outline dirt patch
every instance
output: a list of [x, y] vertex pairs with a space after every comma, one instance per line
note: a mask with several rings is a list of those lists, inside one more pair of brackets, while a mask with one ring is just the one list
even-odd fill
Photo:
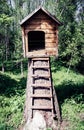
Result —
[[61, 123], [60, 128], [59, 130], [64, 130], [68, 128], [69, 126], [69, 121], [65, 120], [64, 119]]

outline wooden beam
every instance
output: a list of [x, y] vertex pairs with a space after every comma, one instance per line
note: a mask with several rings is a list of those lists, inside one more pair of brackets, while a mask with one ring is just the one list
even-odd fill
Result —
[[48, 94], [47, 96], [47, 94], [43, 95], [39, 94], [35, 95], [37, 94], [33, 94], [32, 93], [31, 98], [52, 98], [52, 95]]
[[39, 87], [50, 88], [51, 86], [51, 84], [33, 84], [30, 86], [35, 87]]
[[44, 78], [50, 78], [50, 75], [32, 75], [33, 78], [41, 78], [39, 77]]
[[49, 66], [32, 66], [32, 68], [37, 69], [35, 68], [41, 69], [41, 68], [45, 69], [49, 69]]
[[32, 58], [32, 60], [39, 61], [39, 60], [44, 61], [49, 60], [49, 58]]
[[54, 108], [50, 106], [32, 106], [31, 109], [32, 109], [36, 110], [34, 109], [41, 110], [52, 110]]

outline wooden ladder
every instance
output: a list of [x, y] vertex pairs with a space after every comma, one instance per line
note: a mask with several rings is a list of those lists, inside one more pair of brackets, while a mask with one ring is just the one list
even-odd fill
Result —
[[[31, 65], [32, 71], [32, 81], [31, 88], [32, 86], [31, 97], [32, 101], [31, 105], [32, 113], [32, 119], [33, 117], [33, 111], [39, 110], [42, 111], [42, 110], [45, 111], [51, 111], [52, 118], [54, 113], [53, 112], [53, 90], [51, 80], [50, 65], [50, 59], [48, 58], [32, 58], [31, 64], [33, 65]], [[44, 102], [47, 100], [49, 100], [49, 105], [48, 105]], [[38, 102], [39, 103], [34, 103], [34, 100], [37, 100]], [[37, 92], [34, 91], [37, 90]], [[46, 74], [44, 73], [47, 72]], [[46, 105], [41, 105], [44, 104]], [[39, 100], [40, 98], [40, 102]]]

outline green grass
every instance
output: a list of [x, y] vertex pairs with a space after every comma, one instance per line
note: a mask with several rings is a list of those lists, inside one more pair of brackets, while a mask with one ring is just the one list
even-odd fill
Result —
[[[54, 71], [52, 73], [53, 80], [54, 86], [56, 90], [58, 97], [59, 101], [62, 102], [66, 99], [69, 98], [74, 97], [75, 99], [78, 95], [83, 94], [84, 94], [84, 76], [76, 72], [72, 71], [71, 70], [68, 74], [67, 72], [67, 68], [62, 67], [60, 70]], [[80, 100], [79, 98], [78, 100]]]
[[23, 109], [25, 97], [26, 80], [26, 72], [24, 77], [23, 78], [20, 74], [16, 75], [15, 75], [11, 73], [6, 73], [4, 74], [0, 73], [0, 130], [14, 130], [18, 128], [19, 124], [21, 124], [23, 115]]
[[[60, 66], [57, 64], [53, 64], [53, 61], [52, 64], [52, 74], [54, 86], [56, 91], [60, 106], [61, 113], [62, 115], [62, 119], [64, 124], [63, 126], [64, 130], [84, 130], [84, 76], [78, 73], [71, 70], [67, 74], [67, 68]], [[9, 72], [3, 73], [5, 74], [0, 73], [0, 130], [14, 130], [18, 128], [19, 124], [23, 123], [22, 122], [23, 112], [25, 97], [26, 79], [27, 75], [27, 71], [24, 72], [24, 77], [21, 76], [20, 73]]]
[[4, 126], [9, 127], [13, 128], [17, 128], [20, 123], [22, 119], [23, 108], [24, 100], [24, 95], [20, 96], [14, 96], [10, 98], [8, 98], [4, 96], [0, 96], [0, 127], [2, 125], [3, 126], [2, 124], [4, 124]]
[[69, 99], [65, 100], [63, 104], [62, 105], [62, 115], [63, 121], [64, 119], [67, 123], [68, 121], [68, 125], [69, 124], [67, 129], [72, 130], [84, 130], [84, 104], [82, 103], [78, 103], [72, 98], [73, 99]]
[[67, 68], [63, 67], [60, 67], [59, 65], [59, 69], [56, 69], [56, 67], [52, 65], [52, 74], [54, 86], [57, 94], [58, 100], [60, 104], [60, 109], [62, 116], [63, 124], [63, 128], [64, 126], [63, 130], [84, 130], [84, 76], [78, 73], [71, 70], [70, 70], [68, 74], [67, 72]]

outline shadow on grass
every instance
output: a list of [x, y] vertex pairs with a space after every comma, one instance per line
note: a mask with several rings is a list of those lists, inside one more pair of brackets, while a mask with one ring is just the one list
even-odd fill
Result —
[[55, 85], [55, 89], [57, 96], [58, 99], [60, 112], [60, 113], [62, 117], [62, 107], [61, 107], [64, 102], [66, 99], [70, 99], [73, 98], [76, 102], [77, 103], [82, 103], [83, 105], [84, 101], [84, 82], [77, 84], [76, 84], [72, 81], [63, 81], [60, 85], [56, 86]]
[[73, 97], [77, 102], [83, 102], [84, 100], [84, 96], [83, 98], [84, 94], [84, 82], [77, 84], [76, 82], [76, 85], [73, 81], [69, 80], [70, 81], [63, 81], [60, 85], [56, 86], [55, 85], [56, 94], [57, 92], [58, 101], [62, 104], [63, 103], [65, 99]]
[[3, 94], [6, 96], [12, 96], [18, 93], [19, 94], [23, 93], [26, 85], [26, 78], [21, 78], [20, 81], [17, 81], [13, 79], [9, 76], [2, 74], [0, 74], [0, 94], [4, 95]]
[[5, 124], [0, 124], [0, 130], [15, 130], [15, 128], [10, 126], [8, 126], [4, 123]]

